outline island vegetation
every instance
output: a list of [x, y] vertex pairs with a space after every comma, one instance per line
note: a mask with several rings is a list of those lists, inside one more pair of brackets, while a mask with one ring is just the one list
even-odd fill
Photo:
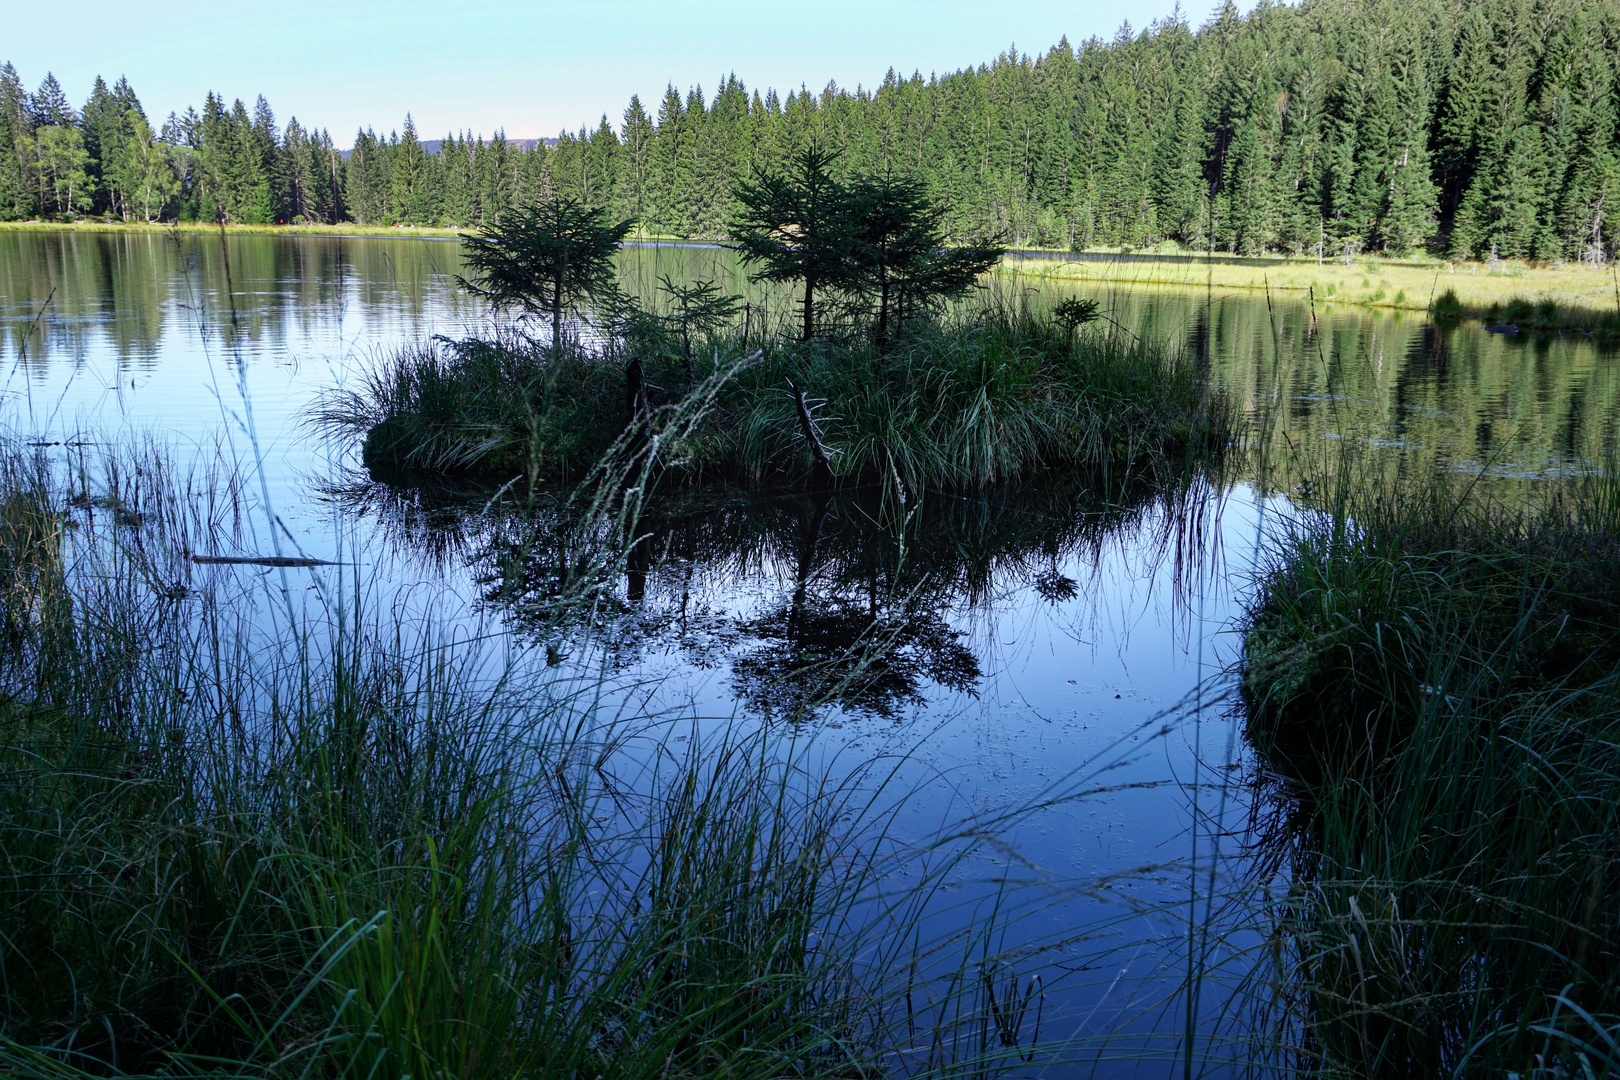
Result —
[[915, 493], [931, 487], [967, 491], [1037, 477], [1046, 469], [1147, 470], [1219, 447], [1227, 436], [1223, 408], [1189, 357], [1121, 331], [1081, 332], [1097, 316], [1097, 304], [1071, 300], [1046, 313], [1014, 300], [970, 296], [1002, 252], [992, 245], [947, 245], [941, 209], [930, 203], [921, 185], [889, 177], [833, 178], [834, 154], [811, 147], [781, 173], [762, 173], [739, 191], [738, 249], [758, 280], [791, 287], [797, 312], [753, 310], [707, 283], [662, 286], [666, 312], [646, 311], [619, 291], [609, 260], [630, 225], [563, 199], [511, 216], [464, 242], [473, 290], [501, 309], [545, 317], [550, 336], [534, 337], [521, 319], [495, 334], [414, 345], [374, 369], [364, 387], [332, 397], [321, 414], [322, 423], [363, 436], [365, 459], [375, 471], [479, 473], [503, 479], [579, 476], [629, 433], [652, 437], [656, 406], [702, 399], [705, 406], [660, 442], [659, 454], [677, 474], [753, 484], [894, 482]]

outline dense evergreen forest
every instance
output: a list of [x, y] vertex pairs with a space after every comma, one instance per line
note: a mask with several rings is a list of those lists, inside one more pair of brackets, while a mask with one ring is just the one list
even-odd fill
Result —
[[1123, 25], [1111, 41], [1061, 42], [1040, 56], [1008, 51], [987, 64], [937, 77], [888, 75], [876, 89], [759, 92], [728, 76], [712, 95], [670, 87], [652, 110], [633, 96], [616, 129], [608, 119], [529, 150], [503, 138], [450, 133], [429, 153], [410, 119], [385, 137], [363, 129], [345, 155], [326, 131], [278, 121], [262, 96], [252, 108], [215, 96], [154, 128], [127, 82], [97, 83], [78, 111], [50, 75], [31, 95], [10, 63], [0, 71], [0, 218], [107, 216], [129, 220], [480, 225], [533, 198], [560, 193], [638, 220], [653, 233], [716, 238], [733, 214], [734, 182], [812, 143], [842, 151], [841, 169], [920, 176], [948, 208], [951, 234], [962, 239], [995, 236], [1012, 245], [1146, 247], [1163, 242], [1243, 254], [1431, 251], [1458, 256], [1605, 261], [1620, 241], [1620, 7], [1611, 0], [1304, 0], [1295, 6], [1262, 1], [1246, 16], [1230, 4], [1197, 29], [1176, 13], [1140, 32]]

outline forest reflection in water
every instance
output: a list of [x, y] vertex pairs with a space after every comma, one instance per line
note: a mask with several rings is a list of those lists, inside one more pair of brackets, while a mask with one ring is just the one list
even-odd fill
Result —
[[[460, 249], [455, 242], [414, 239], [50, 231], [0, 232], [0, 356], [25, 361], [30, 380], [48, 395], [100, 411], [114, 369], [144, 376], [136, 390], [151, 394], [151, 410], [126, 395], [120, 408], [133, 417], [187, 403], [185, 413], [166, 417], [191, 438], [220, 426], [220, 405], [200, 389], [224, 327], [232, 327], [229, 349], [250, 367], [271, 364], [288, 372], [285, 387], [256, 379], [260, 420], [295, 426], [316, 395], [388, 349], [438, 333], [455, 335], [484, 324], [487, 315], [458, 288]], [[1268, 417], [1295, 446], [1332, 438], [1375, 441], [1415, 477], [1437, 470], [1485, 472], [1491, 482], [1577, 471], [1603, 459], [1620, 425], [1620, 376], [1615, 347], [1577, 334], [1490, 334], [1473, 322], [1436, 322], [1419, 312], [1351, 306], [1326, 297], [1257, 290], [1175, 289], [1092, 282], [1084, 287], [1109, 321], [1135, 334], [1192, 351], [1253, 421]], [[620, 256], [620, 284], [645, 303], [658, 304], [660, 282], [708, 280], [749, 300], [745, 319], [775, 319], [788, 298], [752, 284], [734, 254], [719, 247], [628, 246]], [[1046, 305], [1073, 294], [1075, 286], [998, 273], [986, 284], [1005, 298]], [[75, 372], [88, 364], [106, 376], [70, 386]]]
[[[1351, 306], [1320, 296], [1253, 290], [1194, 290], [1091, 283], [1085, 288], [1109, 320], [1142, 337], [1173, 343], [1205, 359], [1214, 382], [1229, 388], [1252, 419], [1271, 412], [1294, 443], [1329, 436], [1376, 439], [1417, 473], [1431, 468], [1540, 474], [1599, 458], [1620, 424], [1620, 376], [1614, 366], [1615, 347], [1577, 334], [1487, 334], [1474, 322], [1433, 322], [1423, 313]], [[457, 287], [461, 253], [454, 241], [298, 236], [66, 232], [0, 232], [0, 350], [10, 359], [26, 359], [32, 380], [50, 385], [86, 362], [153, 374], [165, 394], [203, 375], [210, 335], [233, 326], [231, 346], [250, 364], [299, 358], [322, 359], [287, 387], [304, 404], [331, 381], [342, 354], [356, 360], [430, 334], [457, 334], [482, 323], [486, 314]], [[620, 258], [620, 284], [644, 303], [658, 304], [660, 282], [708, 280], [748, 299], [748, 320], [775, 317], [785, 297], [751, 284], [731, 250], [652, 245], [626, 249]], [[1000, 273], [987, 284], [1005, 298], [1054, 304], [1075, 287]], [[184, 419], [191, 426], [219, 425], [218, 406]]]

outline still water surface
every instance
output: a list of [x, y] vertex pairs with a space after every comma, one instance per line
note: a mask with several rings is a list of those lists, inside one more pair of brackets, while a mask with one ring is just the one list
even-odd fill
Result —
[[[877, 636], [892, 644], [883, 661], [813, 714], [819, 744], [852, 760], [904, 753], [906, 784], [924, 786], [903, 815], [920, 840], [951, 819], [1099, 788], [1026, 817], [1004, 832], [1003, 867], [1051, 886], [1013, 935], [1020, 942], [1068, 941], [1029, 960], [1048, 988], [1044, 1044], [1114, 1035], [1107, 1057], [1126, 1051], [1119, 1032], [1170, 1056], [1187, 1019], [1175, 983], [1185, 964], [1186, 921], [1165, 916], [1219, 858], [1222, 880], [1244, 880], [1258, 773], [1231, 712], [1213, 690], [1237, 649], [1232, 629], [1266, 533], [1312, 497], [1312, 468], [1352, 449], [1406, 475], [1474, 477], [1505, 492], [1597, 468], [1614, 449], [1620, 392], [1615, 356], [1580, 338], [1505, 338], [1468, 325], [1439, 329], [1413, 314], [1311, 306], [1296, 298], [1249, 293], [1133, 290], [1097, 296], [1118, 328], [1192, 350], [1236, 400], [1246, 426], [1283, 448], [1263, 476], [1241, 473], [1174, 492], [1046, 491], [973, 498], [928, 494], [903, 526], [875, 492], [694, 495], [654, 511], [645, 558], [633, 561], [590, 662], [604, 657], [647, 713], [750, 720], [794, 714], [850, 644]], [[246, 489], [280, 521], [283, 541], [308, 555], [347, 561], [376, 609], [426, 612], [457, 634], [500, 637], [513, 654], [562, 654], [518, 597], [490, 585], [500, 572], [452, 499], [370, 483], [352, 446], [327, 442], [306, 422], [313, 404], [401, 343], [480, 327], [487, 315], [457, 288], [458, 246], [423, 240], [0, 232], [0, 408], [17, 436], [49, 445], [154, 438], [177, 456], [225, 453], [253, 477]], [[784, 297], [752, 291], [730, 254], [716, 249], [636, 248], [621, 258], [626, 286], [649, 296], [660, 276], [710, 279], [750, 298], [750, 318], [781, 317]], [[1212, 1039], [1235, 1022], [1217, 1017], [1222, 986], [1246, 971], [1241, 927], [1193, 950], [1211, 982], [1197, 1027]], [[1109, 1069], [1163, 1074], [1165, 1059]], [[1003, 297], [1027, 291], [1019, 278], [994, 282]]]

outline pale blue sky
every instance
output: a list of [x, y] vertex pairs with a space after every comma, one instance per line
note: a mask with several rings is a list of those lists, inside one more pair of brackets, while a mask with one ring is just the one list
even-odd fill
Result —
[[[83, 104], [95, 75], [128, 77], [154, 121], [201, 100], [210, 88], [230, 99], [265, 94], [281, 122], [295, 115], [306, 125], [325, 126], [345, 148], [360, 125], [393, 130], [410, 111], [424, 139], [456, 128], [531, 138], [594, 123], [605, 110], [616, 125], [632, 92], [653, 108], [667, 83], [712, 91], [718, 76], [734, 71], [750, 88], [877, 84], [888, 69], [944, 72], [988, 60], [1014, 44], [1022, 51], [1044, 51], [1066, 33], [1072, 42], [1113, 35], [1123, 19], [1139, 30], [1170, 11], [1173, 0], [1094, 2], [915, 0], [820, 0], [795, 4], [722, 0], [654, 3], [632, 0], [461, 3], [285, 0], [277, 4], [203, 3], [192, 0], [78, 0], [64, 8], [44, 0], [12, 0], [0, 59], [13, 62], [30, 90], [52, 70], [75, 105]], [[1196, 26], [1218, 6], [1216, 0], [1187, 0], [1182, 9]]]

